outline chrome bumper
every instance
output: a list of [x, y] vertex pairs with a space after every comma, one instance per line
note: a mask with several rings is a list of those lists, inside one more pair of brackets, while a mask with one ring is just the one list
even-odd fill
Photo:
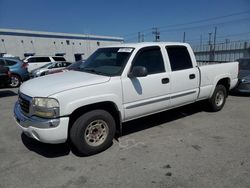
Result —
[[55, 119], [46, 119], [33, 116], [29, 117], [29, 116], [24, 115], [18, 102], [15, 104], [14, 111], [14, 116], [17, 123], [19, 127], [26, 135], [41, 142], [46, 143], [56, 144], [57, 143], [63, 143], [67, 140], [68, 134], [68, 129], [69, 117], [63, 117]]
[[21, 108], [18, 102], [16, 102], [14, 109], [14, 116], [17, 122], [22, 126], [26, 128], [30, 126], [32, 126], [38, 128], [50, 128], [58, 126], [60, 122], [60, 119], [49, 119], [41, 118], [34, 116], [29, 117], [24, 115], [21, 110]]

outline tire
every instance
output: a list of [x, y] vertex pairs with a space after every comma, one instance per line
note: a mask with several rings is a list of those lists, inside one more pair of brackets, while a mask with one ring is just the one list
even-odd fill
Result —
[[211, 111], [214, 112], [220, 111], [224, 106], [224, 105], [226, 101], [227, 94], [227, 90], [226, 90], [225, 86], [221, 85], [217, 85], [212, 96], [209, 100], [209, 106]]
[[73, 145], [74, 148], [81, 154], [86, 155], [86, 156], [95, 154], [105, 150], [110, 146], [112, 145], [112, 143], [115, 133], [115, 121], [111, 114], [108, 112], [104, 110], [94, 110], [84, 114], [77, 119], [70, 130], [70, 140]]
[[17, 75], [13, 74], [12, 76], [11, 74], [11, 84], [10, 82], [9, 87], [14, 88], [19, 87], [20, 86], [22, 81], [20, 77]]

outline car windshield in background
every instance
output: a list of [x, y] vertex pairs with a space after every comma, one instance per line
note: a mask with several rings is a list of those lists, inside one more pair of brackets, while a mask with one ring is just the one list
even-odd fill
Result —
[[130, 56], [134, 49], [132, 48], [100, 48], [89, 57], [84, 63], [80, 65], [80, 71], [89, 72], [89, 73], [98, 74], [109, 76], [116, 76], [121, 75], [122, 72]]
[[79, 69], [81, 64], [85, 62], [84, 60], [80, 60], [80, 61], [75, 62], [68, 66], [67, 69], [70, 70], [78, 70]]
[[250, 59], [242, 59], [244, 60], [239, 60], [239, 66], [240, 70], [250, 70]]

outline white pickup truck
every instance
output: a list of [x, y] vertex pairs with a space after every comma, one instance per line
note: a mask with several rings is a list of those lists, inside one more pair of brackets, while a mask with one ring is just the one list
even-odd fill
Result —
[[222, 109], [226, 100], [228, 91], [236, 85], [238, 73], [238, 63], [234, 62], [202, 66], [198, 66], [193, 52], [190, 46], [185, 43], [173, 43], [162, 42], [158, 43], [149, 43], [123, 44], [100, 48], [95, 52], [81, 65], [77, 71], [71, 71], [50, 75], [25, 82], [19, 89], [19, 98], [15, 105], [14, 114], [16, 120], [19, 126], [25, 134], [41, 142], [48, 143], [62, 143], [69, 140], [76, 149], [81, 153], [85, 155], [89, 155], [97, 153], [106, 149], [111, 145], [116, 131], [121, 131], [122, 127], [122, 123], [134, 119], [202, 100], [206, 100], [212, 111], [218, 111]]

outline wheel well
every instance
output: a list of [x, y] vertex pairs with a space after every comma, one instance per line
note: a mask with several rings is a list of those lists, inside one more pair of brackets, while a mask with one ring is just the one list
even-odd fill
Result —
[[20, 75], [16, 73], [11, 73], [11, 75], [14, 75], [20, 78], [21, 82], [22, 80], [22, 79]]
[[230, 84], [230, 79], [228, 78], [224, 78], [220, 80], [219, 80], [217, 84], [217, 85], [221, 85], [225, 86], [225, 87], [227, 91], [227, 94], [229, 92]]
[[70, 130], [76, 119], [82, 115], [83, 114], [90, 111], [98, 109], [106, 110], [108, 112], [112, 115], [115, 121], [116, 125], [116, 131], [119, 132], [121, 131], [121, 115], [117, 107], [113, 102], [110, 102], [106, 101], [108, 102], [103, 102], [87, 105], [79, 108], [74, 111], [70, 116], [68, 132], [68, 136], [70, 131]]

